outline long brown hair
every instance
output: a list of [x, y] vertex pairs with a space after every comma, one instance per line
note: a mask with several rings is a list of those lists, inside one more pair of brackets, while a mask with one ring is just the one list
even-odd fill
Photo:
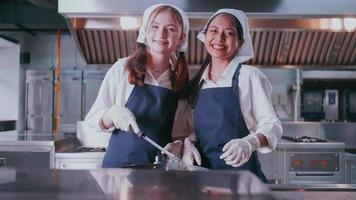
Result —
[[[139, 86], [144, 86], [145, 73], [146, 73], [147, 54], [148, 54], [146, 45], [141, 43], [137, 43], [137, 48], [135, 52], [130, 56], [126, 65], [129, 71], [128, 82]], [[188, 66], [183, 52], [179, 52], [178, 59], [175, 66], [171, 66], [170, 71], [170, 77], [172, 88], [172, 90], [176, 92], [180, 97], [182, 97], [183, 92], [187, 87], [189, 80]], [[174, 8], [169, 6], [159, 6], [154, 10], [149, 18], [149, 22], [161, 12], [164, 11], [169, 11], [172, 15], [175, 21], [180, 25], [182, 33], [183, 35], [183, 20], [181, 16], [178, 11]]]

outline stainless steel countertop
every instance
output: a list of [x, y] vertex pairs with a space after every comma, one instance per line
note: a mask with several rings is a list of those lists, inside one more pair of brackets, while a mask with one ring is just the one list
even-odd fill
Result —
[[258, 178], [248, 171], [197, 171], [193, 172], [185, 171], [140, 170], [128, 169], [105, 169], [92, 171], [82, 170], [69, 170], [57, 171], [53, 170], [43, 171], [33, 169], [29, 170], [0, 169], [0, 199], [89, 199], [194, 199], [238, 199], [242, 198], [255, 199], [273, 199], [272, 195], [267, 186], [261, 182]]
[[54, 146], [56, 142], [64, 141], [69, 139], [72, 138], [76, 138], [75, 135], [53, 134], [55, 133], [49, 132], [33, 132], [19, 131], [13, 130], [15, 131], [10, 131], [0, 132], [0, 145], [8, 145], [6, 146], [13, 145], [39, 145], [50, 146]]
[[293, 142], [283, 139], [282, 139], [278, 141], [276, 148], [287, 148], [300, 149], [302, 148], [307, 149], [305, 148], [312, 149], [321, 149], [319, 148], [326, 149], [339, 149], [343, 151], [344, 151], [345, 145], [345, 143], [333, 141], [324, 142], [310, 143], [297, 143]]

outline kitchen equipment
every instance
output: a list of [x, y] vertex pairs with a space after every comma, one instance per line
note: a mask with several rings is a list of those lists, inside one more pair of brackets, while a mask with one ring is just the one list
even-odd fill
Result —
[[270, 154], [258, 154], [261, 161], [262, 169], [270, 182], [288, 184], [325, 184], [344, 183], [344, 152], [345, 144], [340, 142], [336, 142], [315, 137], [301, 136], [299, 137], [283, 137], [278, 143], [275, 151]]
[[325, 120], [332, 120], [330, 121], [338, 120], [339, 109], [338, 90], [325, 90], [324, 107], [325, 116]]
[[76, 152], [104, 152], [107, 150], [104, 148], [96, 147], [92, 148], [94, 147], [81, 147], [75, 150], [73, 151]]
[[345, 116], [348, 121], [356, 121], [356, 90], [345, 90], [345, 101], [344, 108]]
[[346, 153], [345, 156], [345, 180], [347, 184], [356, 184], [356, 154], [348, 153]]
[[301, 95], [301, 115], [304, 119], [306, 121], [319, 121], [325, 117], [325, 114], [323, 108], [323, 101], [324, 95], [323, 91], [319, 90], [304, 90]]
[[52, 131], [53, 127], [53, 70], [27, 70], [26, 73], [25, 109], [26, 115], [26, 125], [25, 129], [33, 131]]

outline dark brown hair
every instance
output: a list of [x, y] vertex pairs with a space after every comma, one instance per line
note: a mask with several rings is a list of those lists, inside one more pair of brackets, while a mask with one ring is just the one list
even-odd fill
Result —
[[[208, 54], [199, 70], [192, 80], [190, 81], [188, 90], [189, 96], [188, 98], [191, 105], [193, 108], [195, 105], [197, 100], [199, 89], [200, 91], [201, 85], [200, 80], [206, 68], [211, 62], [211, 56]], [[243, 31], [242, 26], [239, 20], [234, 16], [228, 13], [219, 13], [213, 17], [209, 20], [206, 26], [202, 31], [205, 35], [207, 31], [213, 19], [214, 19], [218, 16], [223, 15], [230, 17], [230, 19], [234, 22], [236, 30], [237, 30], [237, 35], [241, 45], [242, 45], [244, 41], [243, 36]]]
[[[147, 49], [146, 45], [141, 43], [137, 43], [137, 48], [135, 52], [130, 56], [126, 65], [129, 71], [129, 75], [128, 79], [129, 83], [134, 84], [140, 86], [144, 86], [144, 82], [146, 70], [147, 56]], [[170, 71], [171, 69], [170, 78], [172, 86], [172, 90], [176, 92], [180, 97], [185, 89], [186, 89], [189, 82], [188, 66], [183, 52], [179, 52], [178, 58], [176, 66], [171, 66]], [[175, 20], [180, 26], [183, 35], [183, 20], [179, 12], [175, 8], [168, 6], [159, 6], [154, 10], [149, 18], [149, 24], [161, 11], [169, 11], [172, 15]]]

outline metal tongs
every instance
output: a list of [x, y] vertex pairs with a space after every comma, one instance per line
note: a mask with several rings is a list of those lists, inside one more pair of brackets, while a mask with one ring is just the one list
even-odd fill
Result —
[[166, 154], [169, 158], [166, 164], [166, 170], [186, 170], [187, 168], [186, 164], [177, 156], [168, 151], [158, 144], [145, 135], [141, 130], [140, 132], [136, 134], [141, 138], [142, 138], [154, 146], [162, 152], [160, 153], [162, 153]]
[[168, 151], [158, 144], [145, 135], [141, 130], [138, 134], [137, 132], [137, 134], [139, 137], [144, 139], [151, 144], [161, 151], [161, 152], [165, 154], [171, 158], [173, 158], [177, 157], [179, 159], [177, 156]]

